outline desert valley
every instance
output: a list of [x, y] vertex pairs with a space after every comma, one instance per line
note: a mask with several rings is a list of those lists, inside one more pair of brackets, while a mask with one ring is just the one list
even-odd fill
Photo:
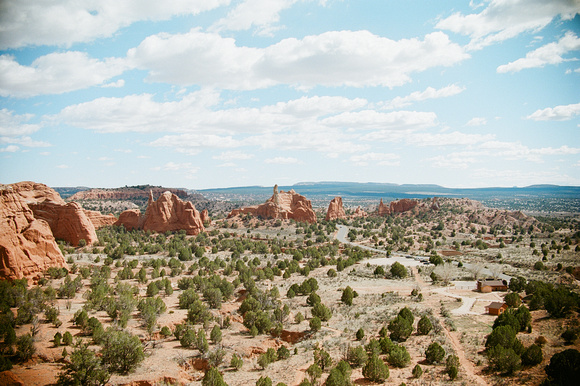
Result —
[[580, 223], [577, 211], [535, 214], [490, 207], [469, 198], [430, 197], [408, 198], [354, 206], [344, 204], [342, 196], [330, 197], [324, 206], [314, 206], [307, 196], [274, 187], [268, 199], [220, 200], [178, 189], [146, 186], [111, 189], [86, 189], [61, 195], [56, 190], [39, 183], [25, 182], [0, 186], [0, 287], [2, 306], [0, 310], [0, 385], [230, 385], [515, 384], [575, 384], [579, 370]]

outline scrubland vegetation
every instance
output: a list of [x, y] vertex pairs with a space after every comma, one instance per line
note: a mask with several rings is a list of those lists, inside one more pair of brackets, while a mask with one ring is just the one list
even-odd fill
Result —
[[[578, 374], [580, 322], [577, 270], [580, 253], [580, 225], [577, 220], [543, 218], [529, 226], [484, 223], [476, 209], [456, 207], [444, 201], [440, 210], [414, 215], [363, 218], [310, 224], [245, 217], [233, 220], [217, 219], [200, 235], [188, 236], [183, 232], [159, 234], [109, 227], [98, 230], [99, 243], [75, 249], [62, 243], [69, 269], [50, 269], [36, 284], [20, 280], [0, 283], [0, 367], [23, 377], [35, 370], [37, 384], [91, 385], [118, 384], [140, 381], [180, 384], [279, 385], [347, 385], [359, 381], [415, 384], [430, 383], [494, 383], [571, 384], [567, 374]], [[509, 292], [475, 293], [473, 279], [509, 274]], [[400, 255], [420, 256], [431, 262], [412, 267], [399, 263], [375, 264], [371, 258]], [[485, 315], [484, 306], [493, 301], [505, 301], [509, 308], [498, 317]], [[357, 245], [372, 247], [373, 251], [335, 240], [338, 225], [349, 226], [348, 240]], [[470, 298], [475, 302], [465, 313], [460, 307]]]

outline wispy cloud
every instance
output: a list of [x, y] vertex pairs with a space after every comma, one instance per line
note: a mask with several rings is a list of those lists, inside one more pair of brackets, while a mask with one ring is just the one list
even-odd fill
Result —
[[578, 115], [580, 115], [580, 103], [576, 103], [578, 104], [562, 105], [551, 108], [547, 108], [538, 110], [533, 113], [526, 118], [537, 121], [562, 121], [569, 120]]
[[400, 108], [408, 106], [416, 102], [431, 99], [435, 99], [453, 96], [463, 92], [466, 88], [455, 85], [450, 85], [440, 89], [436, 89], [432, 87], [429, 87], [423, 91], [417, 91], [403, 97], [398, 97], [378, 105], [388, 109]]
[[296, 158], [292, 157], [275, 157], [273, 158], [265, 159], [264, 162], [268, 164], [296, 164], [301, 162]]

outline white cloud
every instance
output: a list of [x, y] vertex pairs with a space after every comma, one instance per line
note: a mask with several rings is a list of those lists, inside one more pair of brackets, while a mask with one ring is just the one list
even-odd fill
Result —
[[465, 15], [456, 13], [438, 22], [436, 28], [447, 30], [464, 35], [470, 35], [471, 41], [466, 48], [473, 50], [481, 49], [486, 46], [512, 38], [524, 32], [532, 32], [540, 30], [550, 23], [554, 18], [559, 17], [566, 20], [572, 19], [580, 10], [580, 5], [577, 0], [491, 0], [482, 12]]
[[227, 152], [222, 152], [220, 155], [211, 157], [214, 159], [226, 161], [239, 160], [248, 160], [254, 158], [254, 154], [250, 154], [239, 151], [225, 151]]
[[487, 119], [482, 117], [474, 117], [466, 123], [466, 126], [479, 126], [486, 125], [487, 123]]
[[175, 172], [177, 171], [181, 171], [189, 173], [196, 173], [199, 169], [199, 167], [195, 166], [188, 162], [184, 163], [167, 162], [165, 165], [152, 168], [153, 171], [171, 171]]
[[526, 118], [531, 119], [537, 121], [560, 121], [569, 120], [578, 115], [580, 115], [580, 103], [575, 104], [557, 106], [553, 108], [547, 108], [538, 110], [533, 113]]
[[398, 108], [405, 107], [410, 105], [414, 102], [421, 101], [429, 99], [434, 99], [448, 97], [459, 94], [465, 90], [464, 86], [463, 88], [456, 85], [451, 85], [438, 89], [429, 87], [423, 91], [414, 92], [406, 96], [402, 97], [397, 97], [383, 104], [384, 108]]
[[17, 146], [14, 145], [10, 145], [4, 148], [0, 148], [0, 152], [16, 152], [20, 150], [21, 149]]
[[27, 147], [48, 147], [53, 146], [49, 143], [44, 141], [34, 141], [31, 137], [27, 136], [21, 137], [0, 137], [0, 143], [6, 143], [15, 144]]
[[116, 81], [111, 83], [104, 84], [100, 87], [107, 88], [119, 88], [124, 87], [125, 83], [126, 82], [122, 79], [120, 79]]
[[239, 147], [242, 143], [228, 135], [226, 137], [209, 134], [202, 135], [198, 134], [183, 134], [179, 135], [167, 135], [157, 139], [150, 143], [151, 146], [162, 147], [167, 147], [174, 148], [177, 152], [191, 155], [195, 155], [207, 148], [226, 148]]
[[32, 114], [27, 114], [19, 115], [7, 109], [0, 109], [0, 136], [13, 137], [32, 134], [36, 132], [40, 129], [40, 125], [36, 124], [30, 124], [26, 123], [34, 117]]
[[300, 88], [310, 88], [320, 85], [333, 87], [338, 86], [364, 87], [369, 86], [380, 86], [395, 87], [409, 82], [411, 74], [435, 67], [446, 67], [451, 66], [469, 57], [459, 45], [451, 42], [446, 34], [437, 32], [426, 35], [424, 39], [404, 39], [397, 41], [375, 35], [367, 31], [332, 31], [317, 35], [307, 36], [302, 39], [288, 38], [265, 48], [256, 48], [237, 46], [235, 40], [195, 29], [185, 34], [170, 34], [164, 33], [148, 37], [137, 47], [129, 50], [127, 57], [132, 66], [148, 71], [148, 81], [165, 82], [184, 86], [195, 85], [237, 90], [259, 89], [279, 84], [285, 84]]
[[59, 164], [61, 165], [57, 165], [56, 168], [62, 169], [66, 169], [70, 168], [70, 166], [65, 164]]
[[439, 168], [450, 169], [465, 169], [469, 168], [472, 164], [478, 162], [477, 159], [467, 152], [460, 152], [456, 153], [437, 156], [426, 159], [426, 161], [430, 162], [432, 166]]
[[373, 166], [395, 166], [399, 165], [399, 156], [395, 154], [389, 153], [371, 153], [373, 152], [359, 155], [354, 155], [349, 158], [351, 162], [358, 166], [367, 166], [370, 164]]
[[275, 157], [268, 159], [264, 160], [265, 163], [272, 164], [297, 164], [301, 162], [296, 158], [292, 157]]
[[570, 32], [569, 32], [557, 42], [547, 44], [533, 51], [527, 53], [525, 58], [521, 58], [513, 62], [497, 67], [497, 73], [516, 72], [526, 69], [542, 67], [547, 64], [558, 64], [566, 60], [561, 56], [571, 51], [580, 50], [580, 40], [577, 36]]
[[1, 28], [0, 41], [0, 49], [15, 48], [31, 45], [61, 45], [69, 46], [76, 42], [88, 42], [97, 38], [110, 37], [121, 28], [142, 20], [166, 20], [176, 15], [195, 15], [230, 3], [230, 0], [168, 0], [164, 1], [152, 0], [103, 0], [99, 1], [89, 0], [21, 0], [0, 2], [0, 24]]
[[271, 36], [273, 31], [279, 28], [275, 26], [279, 19], [280, 12], [290, 7], [300, 0], [246, 0], [230, 11], [226, 17], [219, 20], [210, 27], [210, 30], [220, 31], [223, 30], [232, 30], [236, 31], [243, 30], [248, 30], [254, 26], [258, 28], [257, 35]]
[[62, 53], [53, 53], [42, 56], [34, 60], [30, 66], [20, 65], [12, 55], [0, 55], [0, 95], [5, 97], [9, 96], [16, 97], [28, 97], [46, 94], [60, 94], [102, 84], [107, 80], [122, 73], [126, 68], [122, 59], [107, 59], [103, 61], [89, 58], [86, 53], [75, 51], [70, 51]]
[[482, 135], [484, 134], [467, 134], [455, 131], [448, 133], [413, 133], [405, 137], [407, 144], [419, 146], [469, 146], [495, 139], [493, 134]]
[[432, 112], [402, 111], [383, 113], [372, 110], [365, 110], [357, 112], [347, 112], [323, 119], [322, 123], [331, 127], [339, 127], [353, 129], [363, 129], [368, 130], [372, 129], [407, 130], [413, 128], [425, 128], [435, 126], [437, 118], [436, 114]]

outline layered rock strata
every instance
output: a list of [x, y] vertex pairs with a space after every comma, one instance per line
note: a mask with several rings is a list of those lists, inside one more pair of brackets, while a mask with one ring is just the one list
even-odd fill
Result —
[[185, 230], [188, 235], [197, 235], [205, 230], [200, 213], [191, 202], [184, 202], [176, 195], [168, 191], [160, 195], [159, 199], [155, 201], [151, 191], [147, 208], [145, 214], [141, 214], [139, 210], [133, 209], [122, 212], [115, 224], [116, 225], [122, 225], [129, 230], [136, 229], [148, 230], [161, 233], [171, 231]]
[[346, 218], [346, 214], [344, 210], [343, 205], [342, 198], [340, 197], [334, 197], [330, 202], [327, 212], [325, 220], [328, 221], [339, 219], [343, 219]]
[[312, 223], [316, 222], [316, 215], [312, 208], [311, 201], [307, 199], [293, 190], [286, 192], [277, 190], [277, 184], [274, 188], [274, 194], [265, 203], [255, 206], [246, 207], [232, 210], [228, 216], [230, 218], [245, 214], [266, 219], [294, 219], [295, 221]]

